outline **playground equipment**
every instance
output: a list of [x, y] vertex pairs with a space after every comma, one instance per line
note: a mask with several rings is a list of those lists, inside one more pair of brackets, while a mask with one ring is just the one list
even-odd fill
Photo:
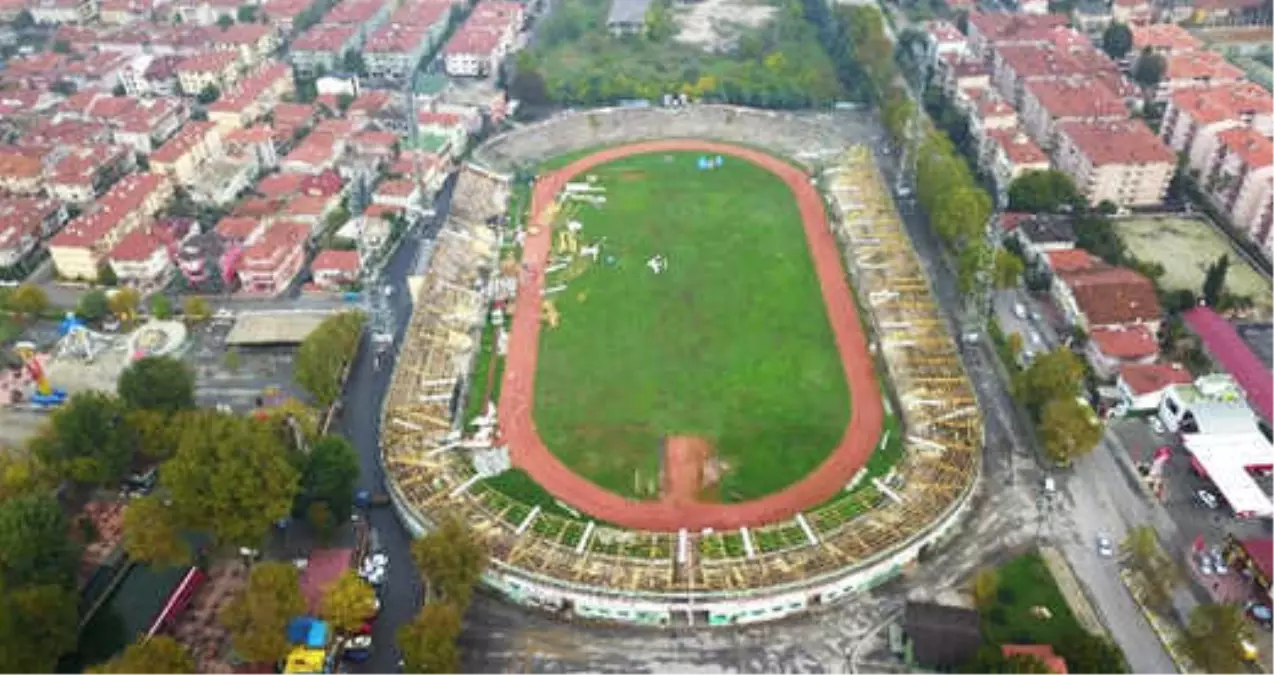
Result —
[[35, 390], [29, 399], [33, 404], [45, 408], [58, 406], [65, 402], [67, 395], [65, 390], [52, 388], [38, 359], [38, 353], [34, 344], [30, 342], [18, 342], [14, 348], [15, 352], [22, 360], [35, 384]]
[[69, 311], [61, 323], [59, 330], [60, 339], [56, 348], [56, 358], [72, 358], [90, 362], [104, 349], [108, 348], [114, 344], [114, 338], [91, 330], [77, 317]]
[[135, 331], [128, 339], [128, 352], [134, 360], [150, 356], [158, 356], [169, 355], [179, 351], [185, 344], [187, 337], [187, 330], [184, 324], [178, 321], [155, 321], [149, 322]]

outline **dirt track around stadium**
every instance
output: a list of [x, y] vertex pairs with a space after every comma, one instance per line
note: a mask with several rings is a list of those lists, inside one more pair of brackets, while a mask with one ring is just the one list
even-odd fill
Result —
[[[641, 142], [602, 150], [541, 177], [533, 189], [530, 220], [538, 230], [525, 236], [523, 261], [534, 273], [524, 276], [518, 290], [498, 411], [502, 442], [508, 446], [513, 462], [556, 498], [593, 517], [636, 530], [674, 532], [683, 528], [691, 531], [753, 527], [790, 518], [803, 509], [817, 505], [836, 495], [866, 462], [876, 447], [883, 427], [883, 406], [864, 332], [827, 219], [823, 201], [804, 171], [762, 152], [723, 143], [685, 139]], [[534, 380], [539, 350], [543, 273], [551, 251], [552, 235], [546, 209], [572, 177], [606, 163], [633, 155], [659, 152], [703, 152], [739, 158], [771, 171], [787, 184], [798, 204], [810, 252], [850, 392], [853, 414], [840, 442], [823, 464], [799, 481], [778, 492], [739, 504], [721, 504], [631, 500], [599, 487], [565, 465], [548, 449], [537, 431], [533, 417]]]

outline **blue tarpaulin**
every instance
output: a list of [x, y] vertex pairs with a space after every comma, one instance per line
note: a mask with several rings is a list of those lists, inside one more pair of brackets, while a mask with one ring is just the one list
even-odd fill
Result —
[[287, 629], [287, 636], [290, 643], [297, 644], [316, 649], [323, 649], [327, 643], [328, 628], [326, 623], [314, 617], [297, 617], [290, 622]]

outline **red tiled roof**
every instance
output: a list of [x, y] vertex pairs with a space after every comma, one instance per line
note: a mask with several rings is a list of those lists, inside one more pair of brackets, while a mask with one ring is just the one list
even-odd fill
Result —
[[405, 198], [411, 195], [418, 188], [411, 180], [387, 180], [377, 186], [374, 194], [378, 196]]
[[267, 198], [285, 197], [297, 194], [301, 191], [301, 186], [304, 179], [304, 175], [292, 173], [277, 173], [266, 176], [259, 181], [253, 190]]
[[1193, 51], [1172, 54], [1167, 57], [1164, 77], [1164, 81], [1196, 80], [1240, 81], [1244, 79], [1243, 71], [1227, 61], [1223, 55], [1210, 51]]
[[124, 177], [108, 190], [96, 203], [92, 210], [70, 221], [50, 242], [50, 246], [77, 247], [91, 245], [99, 241], [116, 227], [125, 217], [139, 209], [145, 200], [166, 182], [165, 177], [152, 173], [140, 173]]
[[337, 171], [329, 168], [317, 174], [304, 176], [300, 184], [300, 192], [306, 195], [328, 197], [342, 192], [344, 188], [344, 182]]
[[1038, 36], [1042, 39], [1054, 29], [1065, 26], [1069, 19], [1062, 14], [1029, 15], [1023, 14], [971, 12], [968, 16], [968, 25], [978, 31], [992, 44], [999, 41], [1028, 39]]
[[258, 99], [263, 93], [281, 80], [290, 80], [292, 76], [292, 70], [290, 66], [284, 63], [270, 60], [248, 76], [240, 80], [230, 92], [226, 92], [223, 96], [208, 107], [210, 111], [225, 112], [233, 112], [240, 111]]
[[404, 25], [431, 26], [446, 19], [451, 12], [452, 4], [447, 0], [417, 0], [406, 2], [390, 16], [389, 22]]
[[351, 250], [336, 250], [328, 249], [320, 252], [314, 259], [311, 265], [312, 271], [317, 272], [321, 270], [333, 270], [347, 272], [357, 272], [361, 266], [358, 252]]
[[176, 161], [200, 143], [205, 142], [208, 136], [216, 131], [217, 125], [211, 122], [189, 122], [152, 154], [149, 161], [160, 163], [168, 163]]
[[1090, 333], [1089, 337], [1103, 354], [1113, 358], [1129, 360], [1143, 358], [1158, 354], [1158, 343], [1154, 334], [1145, 326], [1136, 325], [1128, 327], [1102, 328], [1094, 328]]
[[1203, 126], [1252, 114], [1269, 114], [1274, 107], [1274, 96], [1257, 84], [1250, 82], [1201, 89], [1192, 88], [1175, 91], [1171, 97], [1172, 105], [1188, 116], [1195, 123]]
[[311, 27], [293, 41], [291, 49], [295, 51], [328, 52], [336, 51], [350, 42], [358, 32], [358, 27], [353, 25], [321, 24]]
[[299, 195], [290, 200], [281, 212], [281, 217], [308, 218], [320, 217], [332, 201], [331, 196], [315, 195]]
[[122, 238], [109, 254], [109, 258], [114, 261], [121, 261], [138, 262], [150, 259], [157, 249], [167, 250], [167, 244], [144, 227], [139, 227], [130, 232]]
[[399, 54], [412, 52], [422, 45], [432, 29], [428, 24], [408, 24], [388, 23], [377, 29], [368, 39], [363, 50], [368, 53]]
[[1066, 250], [1049, 251], [1045, 254], [1051, 269], [1058, 274], [1086, 270], [1097, 269], [1106, 265], [1103, 260], [1082, 249], [1070, 249]]
[[1122, 367], [1120, 371], [1120, 377], [1135, 396], [1160, 391], [1171, 385], [1190, 384], [1193, 380], [1189, 371], [1179, 364], [1150, 363], [1152, 364], [1129, 364]]
[[1239, 541], [1241, 545], [1260, 572], [1268, 579], [1274, 578], [1274, 540], [1266, 539], [1246, 539]]
[[1022, 655], [1035, 657], [1045, 665], [1053, 675], [1068, 675], [1068, 669], [1065, 660], [1057, 655], [1051, 645], [1023, 644], [1006, 644], [1001, 646], [1002, 652], [1005, 657]]
[[1274, 381], [1270, 371], [1256, 355], [1228, 321], [1208, 307], [1198, 307], [1187, 310], [1182, 316], [1187, 326], [1200, 337], [1205, 348], [1224, 370], [1230, 374], [1245, 392], [1252, 407], [1267, 421], [1274, 419]]
[[335, 5], [323, 18], [324, 23], [333, 24], [342, 24], [361, 25], [366, 23], [380, 11], [384, 4], [383, 0], [344, 0]]
[[36, 178], [42, 175], [43, 167], [40, 158], [16, 151], [8, 151], [0, 150], [0, 177], [7, 177], [23, 179]]
[[221, 238], [228, 239], [245, 240], [256, 231], [261, 224], [256, 218], [229, 216], [221, 219], [215, 226], [215, 231]]
[[499, 44], [501, 35], [484, 27], [471, 27], [466, 23], [448, 40], [443, 50], [444, 55], [475, 55], [482, 57], [491, 55]]
[[1113, 120], [1097, 122], [1075, 121], [1064, 122], [1058, 126], [1061, 134], [1070, 138], [1079, 151], [1095, 166], [1114, 164], [1141, 164], [1164, 163], [1175, 164], [1175, 154], [1140, 120]]
[[1159, 321], [1162, 317], [1162, 309], [1152, 282], [1136, 271], [1125, 268], [1104, 266], [1093, 269], [1056, 273], [1071, 290], [1077, 304], [1092, 326], [1120, 325], [1140, 322]]
[[1106, 86], [1090, 79], [1077, 79], [1060, 81], [1029, 81], [1025, 83], [1025, 90], [1030, 93], [1053, 119], [1083, 118], [1092, 120], [1102, 118], [1123, 118], [1127, 116], [1128, 111], [1121, 98], [1112, 93]]
[[1274, 164], [1274, 144], [1266, 137], [1251, 127], [1237, 127], [1223, 131], [1216, 135], [1218, 141], [1230, 155], [1237, 156], [1240, 162], [1250, 170], [1260, 169]]
[[318, 112], [313, 104], [290, 102], [283, 102], [275, 106], [273, 113], [276, 125], [298, 126], [310, 122]]
[[1047, 164], [1049, 159], [1046, 153], [1027, 135], [1018, 127], [1003, 129], [989, 129], [986, 133], [1004, 152], [1009, 161], [1015, 166]]
[[253, 23], [235, 23], [214, 36], [214, 42], [223, 44], [254, 46], [263, 38], [276, 29], [265, 24]]
[[219, 73], [238, 62], [239, 56], [235, 51], [210, 51], [188, 57], [180, 62], [177, 67], [177, 72], [212, 72]]
[[1189, 32], [1176, 24], [1170, 23], [1160, 23], [1131, 27], [1133, 39], [1133, 52], [1138, 53], [1145, 48], [1159, 49], [1175, 51], [1195, 50], [1202, 48], [1203, 43]]
[[304, 223], [292, 221], [277, 222], [269, 228], [260, 239], [246, 249], [242, 259], [245, 267], [259, 269], [273, 269], [277, 262], [275, 259], [282, 249], [291, 249], [304, 244], [310, 233], [310, 226]]
[[953, 23], [941, 20], [930, 21], [925, 24], [926, 30], [939, 44], [960, 43], [965, 41], [965, 37]]

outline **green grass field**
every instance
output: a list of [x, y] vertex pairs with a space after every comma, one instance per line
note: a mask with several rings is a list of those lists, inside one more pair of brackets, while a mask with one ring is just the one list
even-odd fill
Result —
[[[1075, 635], [1082, 634], [1083, 630], [1073, 615], [1045, 562], [1038, 552], [1031, 552], [1012, 559], [998, 570], [1001, 594], [994, 606], [984, 613], [982, 627], [985, 640], [992, 644], [1015, 643], [1042, 644], [1058, 644]], [[1032, 615], [1031, 607], [1042, 606], [1052, 611], [1052, 619], [1042, 620]]]
[[[728, 158], [719, 170], [698, 171], [695, 154], [639, 155], [592, 170], [607, 190], [604, 207], [582, 207], [573, 217], [583, 223], [582, 246], [604, 238], [603, 256], [615, 256], [614, 265], [594, 264], [569, 281], [569, 289], [552, 296], [562, 317], [558, 328], [542, 328], [534, 414], [539, 432], [550, 449], [577, 472], [624, 496], [654, 498], [657, 490], [662, 438], [671, 434], [695, 434], [711, 439], [727, 469], [716, 495], [721, 501], [744, 501], [776, 491], [805, 476], [827, 457], [849, 424], [849, 396], [794, 198], [779, 178], [751, 164]], [[645, 262], [656, 253], [667, 257], [668, 269], [661, 275], [652, 274]], [[549, 275], [546, 286], [562, 283], [563, 275]]]

